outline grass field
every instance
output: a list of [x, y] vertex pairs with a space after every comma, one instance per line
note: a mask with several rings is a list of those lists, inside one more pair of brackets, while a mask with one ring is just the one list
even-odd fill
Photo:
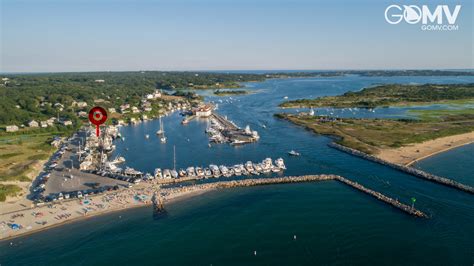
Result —
[[0, 137], [0, 181], [30, 181], [30, 179], [27, 175], [33, 170], [32, 166], [40, 160], [45, 160], [50, 156], [54, 148], [49, 143], [52, 137], [51, 133], [41, 133], [39, 134], [20, 135], [4, 136]]
[[400, 120], [378, 119], [337, 119], [336, 121], [324, 122], [319, 117], [304, 115], [282, 114], [276, 114], [277, 117], [288, 120], [296, 124], [311, 130], [319, 134], [335, 136], [338, 137], [337, 142], [345, 146], [350, 147], [371, 154], [377, 153], [379, 149], [388, 148], [397, 148], [408, 144], [417, 143], [442, 137], [460, 134], [474, 131], [474, 114], [470, 110], [463, 112], [456, 112], [448, 111], [436, 113], [432, 112], [422, 113], [419, 115], [426, 118], [419, 120]]
[[17, 193], [21, 192], [21, 188], [15, 185], [6, 185], [0, 184], [0, 202], [4, 202], [5, 201], [7, 196], [16, 196], [17, 194]]

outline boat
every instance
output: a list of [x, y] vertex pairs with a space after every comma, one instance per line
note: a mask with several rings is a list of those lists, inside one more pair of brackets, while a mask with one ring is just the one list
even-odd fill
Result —
[[186, 171], [188, 176], [188, 177], [192, 177], [196, 176], [195, 172], [194, 167], [188, 167]]
[[285, 96], [282, 98], [287, 99], [288, 99], [288, 96]]
[[166, 179], [170, 179], [172, 178], [171, 173], [169, 169], [165, 169], [164, 171], [163, 169], [163, 178]]
[[288, 152], [289, 155], [294, 156], [300, 156], [300, 153], [299, 153], [294, 150], [292, 150]]
[[170, 171], [172, 178], [176, 178], [174, 179], [178, 178], [178, 172], [177, 171], [173, 169], [173, 170]]
[[160, 142], [162, 143], [166, 143], [167, 139], [164, 135], [163, 137], [160, 138]]
[[230, 175], [229, 171], [227, 167], [223, 165], [221, 165], [220, 164], [219, 169], [224, 177], [229, 177]]
[[234, 173], [236, 176], [240, 176], [242, 173], [240, 165], [234, 165], [233, 167]]
[[314, 116], [315, 113], [313, 109], [311, 107], [309, 114], [309, 115]]
[[156, 179], [157, 178], [161, 179], [162, 177], [162, 172], [160, 168], [156, 168], [154, 171], [154, 175]]
[[247, 161], [245, 165], [246, 170], [250, 173], [252, 173], [254, 170], [253, 165], [251, 161]]
[[284, 160], [281, 158], [279, 158], [275, 160], [275, 165], [279, 168], [283, 170], [287, 169], [286, 168], [285, 163], [284, 165]]
[[149, 180], [151, 180], [155, 177], [151, 175], [152, 174], [146, 173], [144, 179]]
[[213, 176], [211, 175], [213, 175], [211, 170], [209, 168], [205, 168], [204, 170], [204, 174], [206, 178], [211, 177]]
[[197, 167], [195, 168], [196, 174], [197, 176], [202, 178], [203, 176], [204, 178], [204, 172], [202, 168], [201, 167]]
[[149, 139], [149, 134], [146, 134], [145, 137], [147, 139]]
[[210, 165], [209, 167], [212, 172], [213, 177], [217, 178], [221, 176], [220, 170], [219, 169], [217, 165]]
[[179, 177], [186, 177], [187, 175], [186, 171], [184, 169], [180, 169], [179, 172]]
[[161, 119], [161, 116], [159, 119], [160, 128], [156, 133], [157, 135], [161, 135], [164, 134], [164, 130], [163, 123]]
[[268, 172], [272, 171], [273, 165], [272, 160], [271, 158], [268, 158], [264, 159], [261, 165], [262, 165], [262, 171], [265, 173], [270, 173]]
[[256, 172], [259, 173], [263, 171], [262, 165], [260, 164], [253, 164], [253, 166]]
[[125, 162], [126, 161], [124, 157], [118, 156], [117, 157], [109, 163], [114, 164], [120, 164]]

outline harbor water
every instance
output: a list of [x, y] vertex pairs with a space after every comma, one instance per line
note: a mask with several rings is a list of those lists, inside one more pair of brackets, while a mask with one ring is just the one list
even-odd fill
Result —
[[[319, 136], [273, 116], [277, 112], [296, 112], [296, 110], [282, 110], [277, 107], [287, 96], [289, 100], [338, 94], [384, 83], [401, 83], [405, 84], [474, 82], [471, 77], [367, 77], [349, 76], [329, 78], [274, 79], [263, 82], [244, 84], [255, 93], [249, 95], [217, 97], [209, 91], [202, 92], [206, 99], [218, 103], [218, 112], [242, 127], [248, 125], [259, 132], [261, 138], [258, 142], [235, 147], [227, 144], [214, 144], [209, 147], [205, 131], [208, 121], [195, 119], [185, 125], [180, 124], [181, 118], [177, 112], [163, 118], [167, 144], [162, 144], [155, 133], [159, 128], [159, 121], [149, 121], [120, 129], [125, 141], [117, 141], [115, 155], [125, 156], [127, 166], [152, 173], [155, 167], [173, 168], [173, 147], [176, 147], [176, 167], [222, 165], [261, 161], [267, 157], [284, 158], [287, 169], [284, 175], [323, 174], [338, 174], [409, 205], [412, 197], [416, 197], [416, 207], [429, 215], [430, 219], [417, 219], [336, 181], [262, 186], [215, 191], [166, 205], [167, 215], [157, 219], [153, 218], [152, 209], [147, 207], [118, 212], [91, 218], [12, 240], [0, 242], [0, 265], [100, 265], [107, 264], [130, 265], [313, 265], [321, 264], [434, 265], [472, 265], [474, 258], [474, 197], [467, 193], [417, 178], [378, 164], [338, 151], [327, 146], [331, 138]], [[417, 163], [415, 167], [471, 185], [474, 181], [473, 163], [474, 145], [468, 145], [432, 157]], [[427, 107], [391, 108], [376, 108], [374, 113], [363, 109], [353, 111], [319, 108], [316, 113], [360, 117], [381, 117], [392, 118], [412, 116], [408, 109], [433, 108], [446, 108], [446, 106], [435, 105]], [[297, 150], [302, 156], [292, 158], [286, 154], [291, 150]]]

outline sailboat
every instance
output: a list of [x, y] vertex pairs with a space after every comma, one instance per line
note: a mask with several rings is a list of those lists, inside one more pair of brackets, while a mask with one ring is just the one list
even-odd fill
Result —
[[164, 130], [163, 123], [161, 119], [161, 116], [159, 119], [160, 127], [160, 128], [156, 133], [157, 135], [161, 135], [164, 134]]
[[315, 113], [313, 109], [314, 108], [311, 108], [309, 114], [309, 115], [313, 116]]

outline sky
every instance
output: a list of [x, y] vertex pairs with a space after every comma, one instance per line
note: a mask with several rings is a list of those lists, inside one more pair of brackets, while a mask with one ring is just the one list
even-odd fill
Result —
[[[376, 69], [473, 69], [473, 5], [471, 0], [427, 0], [423, 1], [383, 0], [271, 0], [170, 0], [164, 1], [136, 0], [0, 0], [0, 72], [57, 72], [80, 71], [190, 70], [291, 70]], [[455, 31], [421, 31], [421, 23], [412, 25], [403, 21], [395, 25], [387, 23], [384, 16], [386, 8], [393, 4], [401, 5], [406, 4], [426, 5], [434, 9], [438, 4], [447, 5], [453, 10], [456, 4], [462, 6], [456, 22], [459, 28]]]

